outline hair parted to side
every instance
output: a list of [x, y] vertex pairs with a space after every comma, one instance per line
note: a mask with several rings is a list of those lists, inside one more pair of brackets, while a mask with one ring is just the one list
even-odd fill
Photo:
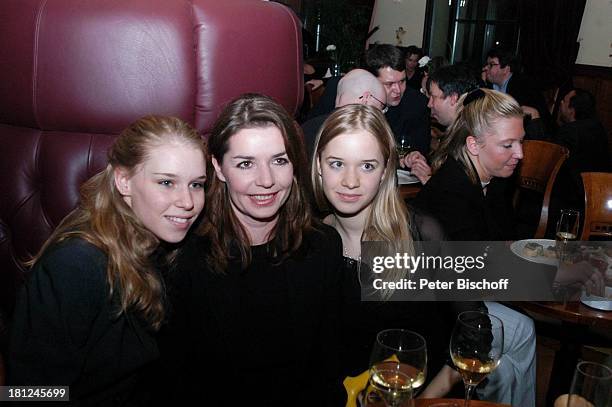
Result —
[[[302, 138], [298, 133], [293, 120], [283, 107], [269, 97], [259, 94], [250, 93], [243, 95], [229, 103], [224, 109], [215, 124], [208, 140], [209, 154], [221, 164], [228, 149], [230, 138], [243, 129], [277, 127], [283, 138], [288, 158], [294, 168], [293, 183], [289, 197], [279, 211], [279, 217], [270, 237], [275, 258], [280, 262], [298, 250], [302, 243], [304, 233], [312, 228], [312, 216], [308, 200], [305, 149]], [[208, 265], [215, 271], [221, 273], [226, 271], [230, 257], [230, 248], [239, 249], [242, 267], [246, 268], [251, 260], [250, 240], [246, 231], [232, 209], [229, 192], [226, 184], [218, 178], [210, 159], [207, 171], [208, 176], [206, 197], [207, 203], [204, 213], [204, 219], [197, 233], [209, 237], [211, 249], [207, 259]]]
[[92, 177], [81, 186], [79, 206], [63, 219], [35, 257], [26, 264], [33, 265], [41, 258], [49, 247], [70, 238], [82, 238], [102, 250], [108, 256], [107, 279], [110, 289], [109, 296], [116, 292], [120, 297], [121, 308], [119, 314], [130, 310], [140, 314], [155, 330], [159, 329], [164, 318], [163, 298], [164, 294], [162, 284], [150, 257], [159, 244], [159, 239], [142, 224], [116, 188], [114, 178], [114, 169], [123, 168], [133, 173], [146, 161], [152, 148], [168, 143], [183, 143], [201, 151], [206, 158], [205, 143], [195, 129], [180, 119], [172, 117], [150, 115], [135, 121], [120, 134], [108, 152], [108, 163], [105, 169]]
[[379, 77], [379, 69], [389, 67], [394, 70], [401, 72], [406, 69], [406, 64], [403, 51], [395, 46], [387, 44], [379, 44], [381, 45], [376, 45], [366, 51], [364, 60], [366, 69], [375, 76]]
[[491, 89], [480, 88], [471, 92], [479, 92], [481, 96], [475, 98], [464, 106], [464, 101], [470, 97], [471, 93], [464, 94], [458, 101], [457, 117], [448, 130], [432, 159], [432, 172], [435, 173], [442, 166], [450, 155], [463, 166], [471, 181], [476, 184], [480, 184], [480, 180], [470, 160], [466, 145], [466, 140], [469, 135], [475, 137], [478, 143], [485, 144], [487, 135], [493, 132], [496, 121], [503, 118], [523, 117], [523, 111], [515, 99], [508, 95]]
[[[330, 142], [338, 136], [363, 131], [372, 135], [376, 138], [384, 159], [385, 172], [381, 181], [379, 190], [372, 202], [362, 236], [362, 241], [381, 241], [389, 243], [390, 252], [396, 253], [405, 252], [412, 256], [414, 251], [406, 205], [399, 195], [396, 178], [396, 148], [394, 136], [384, 116], [380, 110], [367, 105], [351, 104], [337, 109], [327, 118], [317, 136], [315, 143], [311, 169], [311, 180], [313, 187], [316, 204], [322, 212], [334, 212], [334, 208], [330, 204], [324, 193], [320, 167], [319, 163], [322, 153]], [[404, 276], [392, 275], [387, 275], [393, 282]]]

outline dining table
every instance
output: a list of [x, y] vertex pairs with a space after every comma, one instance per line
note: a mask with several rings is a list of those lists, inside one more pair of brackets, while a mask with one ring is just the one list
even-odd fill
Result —
[[583, 346], [590, 344], [595, 339], [591, 334], [591, 328], [605, 332], [612, 332], [612, 311], [599, 310], [588, 306], [579, 301], [566, 301], [562, 302], [514, 302], [513, 304], [535, 317], [540, 316], [560, 321], [560, 333], [558, 339], [560, 343], [560, 349], [556, 351], [553, 363], [550, 381], [548, 386], [547, 403], [551, 405], [559, 395], [566, 393], [569, 388], [575, 367], [581, 357]]
[[[415, 407], [464, 407], [464, 399], [450, 399], [436, 398], [434, 399], [415, 399]], [[511, 407], [510, 405], [486, 401], [473, 400], [469, 403], [471, 407]]]

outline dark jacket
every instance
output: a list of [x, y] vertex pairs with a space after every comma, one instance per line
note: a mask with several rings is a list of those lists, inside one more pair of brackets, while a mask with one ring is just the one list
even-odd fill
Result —
[[170, 389], [169, 399], [185, 401], [196, 399], [206, 405], [222, 406], [246, 405], [250, 403], [269, 406], [284, 405], [312, 405], [313, 397], [319, 406], [331, 401], [339, 387], [338, 362], [338, 321], [340, 294], [340, 267], [342, 248], [340, 237], [332, 228], [323, 225], [320, 232], [307, 233], [300, 252], [279, 264], [268, 254], [268, 245], [252, 247], [252, 263], [244, 269], [238, 259], [231, 260], [226, 273], [215, 273], [206, 264], [209, 243], [203, 238], [191, 237], [177, 260], [177, 267], [168, 278], [172, 309], [170, 324], [160, 337], [160, 345], [169, 380], [175, 383]]
[[[398, 106], [390, 106], [388, 111], [385, 115], [397, 141], [406, 136], [412, 149], [419, 151], [425, 156], [429, 153], [431, 140], [430, 127], [430, 114], [427, 105], [427, 98], [418, 91], [407, 86], [406, 89]], [[327, 82], [325, 91], [318, 103], [308, 114], [307, 121], [322, 115], [331, 113], [335, 107], [335, 101], [338, 83], [340, 78], [332, 78]]]
[[407, 137], [411, 149], [419, 151], [425, 156], [429, 155], [431, 141], [430, 124], [430, 113], [427, 107], [427, 98], [418, 91], [407, 86], [406, 89], [398, 106], [390, 106], [385, 116], [395, 136], [396, 141], [402, 140], [402, 137]]
[[106, 277], [107, 257], [102, 251], [84, 240], [74, 238], [51, 247], [36, 264], [30, 273], [28, 281], [19, 293], [10, 334], [8, 361], [8, 385], [45, 385], [70, 386], [70, 400], [83, 405], [147, 405], [144, 378], [146, 367], [158, 357], [158, 349], [153, 333], [139, 317], [131, 313], [116, 314], [120, 308], [117, 289], [113, 297], [109, 299], [109, 288]]
[[609, 152], [607, 134], [605, 129], [599, 120], [595, 118], [590, 118], [567, 123], [561, 126], [558, 131], [556, 142], [568, 148], [569, 156], [563, 165], [558, 175], [554, 193], [555, 198], [560, 200], [559, 207], [567, 207], [582, 208], [584, 203], [584, 191], [581, 176], [581, 172], [609, 172], [612, 168]]
[[512, 209], [507, 194], [507, 180], [494, 177], [487, 187], [487, 192], [485, 196], [482, 187], [471, 182], [464, 168], [453, 158], [449, 157], [439, 170], [435, 173], [419, 193], [412, 203], [417, 208], [429, 213], [439, 221], [450, 241], [509, 240], [514, 239], [515, 233], [512, 218]]
[[535, 140], [549, 140], [552, 138], [554, 126], [553, 121], [543, 96], [534, 82], [523, 76], [514, 72], [509, 81], [506, 89], [507, 93], [515, 99], [521, 106], [525, 105], [535, 108], [538, 112], [541, 118], [533, 119], [529, 116], [525, 116], [524, 123], [526, 139]]

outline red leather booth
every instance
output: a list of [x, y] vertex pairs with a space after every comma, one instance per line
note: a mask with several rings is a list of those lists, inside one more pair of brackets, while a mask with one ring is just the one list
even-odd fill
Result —
[[153, 113], [178, 116], [192, 123], [204, 134], [209, 130], [223, 105], [244, 92], [261, 92], [273, 97], [294, 114], [301, 103], [303, 90], [300, 22], [288, 8], [278, 3], [254, 0], [3, 0], [0, 4], [0, 203], [0, 337], [2, 329], [1, 315], [10, 315], [16, 290], [25, 272], [20, 262], [36, 252], [57, 224], [76, 204], [80, 184], [105, 166], [106, 150], [118, 132], [140, 116]]

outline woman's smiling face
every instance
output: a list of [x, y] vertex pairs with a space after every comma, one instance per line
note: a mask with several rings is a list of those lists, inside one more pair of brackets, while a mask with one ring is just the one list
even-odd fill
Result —
[[290, 195], [293, 182], [293, 166], [288, 157], [282, 134], [276, 126], [272, 125], [264, 127], [247, 128], [239, 131], [228, 140], [228, 149], [220, 162], [213, 157], [213, 162], [218, 178], [227, 184], [232, 208], [238, 219], [247, 230], [266, 224], [273, 227], [276, 223], [280, 209], [287, 200]]

